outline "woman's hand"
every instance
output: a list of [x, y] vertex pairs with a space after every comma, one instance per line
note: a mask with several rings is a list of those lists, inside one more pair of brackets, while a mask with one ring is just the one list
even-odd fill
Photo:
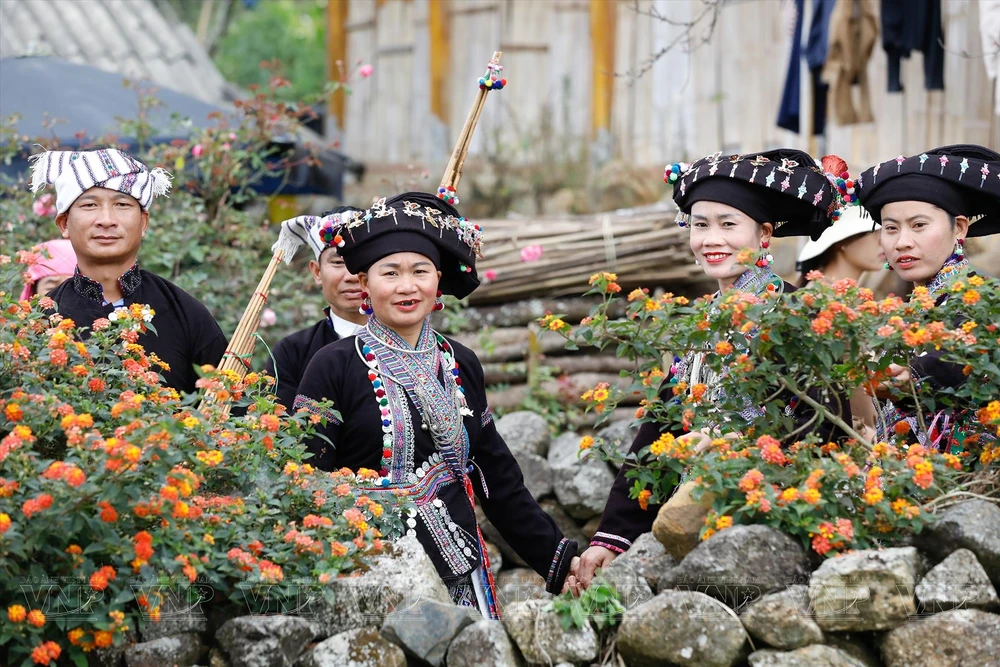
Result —
[[911, 381], [911, 373], [908, 367], [895, 364], [890, 364], [886, 370], [889, 377], [887, 381], [881, 382], [875, 386], [874, 391], [875, 396], [882, 399], [887, 399], [891, 397], [893, 391], [908, 385]]
[[578, 577], [579, 567], [581, 558], [577, 556], [571, 560], [569, 573], [560, 592], [564, 594], [567, 590], [571, 591], [574, 597], [579, 597], [584, 589], [580, 584]]
[[[594, 545], [585, 550], [581, 556], [573, 560], [578, 560], [576, 573], [573, 572], [573, 561], [570, 568], [571, 574], [567, 578], [567, 583], [572, 576], [578, 586], [573, 595], [578, 596], [580, 592], [588, 588], [596, 571], [609, 565], [619, 554], [604, 547]], [[570, 585], [569, 589], [574, 590]]]
[[676, 439], [682, 441], [690, 443], [691, 449], [696, 455], [708, 449], [713, 438], [708, 434], [702, 431], [693, 431], [685, 434]]

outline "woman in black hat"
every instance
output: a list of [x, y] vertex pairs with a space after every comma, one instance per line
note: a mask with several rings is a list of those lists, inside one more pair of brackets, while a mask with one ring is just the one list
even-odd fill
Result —
[[[431, 329], [430, 318], [442, 293], [464, 298], [479, 285], [475, 264], [481, 248], [481, 228], [463, 219], [454, 207], [429, 194], [410, 192], [377, 203], [370, 209], [339, 220], [338, 250], [350, 272], [358, 274], [362, 287], [362, 308], [369, 316], [368, 324], [358, 334], [330, 344], [318, 352], [305, 371], [294, 405], [328, 417], [321, 436], [308, 443], [315, 465], [322, 470], [369, 468], [379, 475], [373, 486], [407, 496], [417, 507], [404, 517], [409, 532], [420, 540], [458, 604], [476, 607], [488, 618], [499, 617], [487, 553], [475, 517], [474, 498], [478, 496], [487, 517], [513, 549], [546, 580], [547, 591], [559, 593], [578, 550], [575, 542], [567, 539], [525, 488], [518, 464], [497, 431], [487, 402], [482, 366], [472, 351]], [[339, 415], [319, 412], [318, 402], [330, 399]]]
[[[839, 205], [836, 188], [811, 157], [798, 150], [780, 149], [759, 154], [722, 156], [718, 153], [687, 166], [673, 165], [667, 168], [665, 180], [674, 185], [673, 198], [679, 209], [678, 224], [690, 227], [690, 248], [708, 276], [717, 280], [720, 292], [735, 290], [761, 295], [766, 291], [791, 292], [796, 288], [773, 273], [768, 247], [772, 236], [808, 235], [817, 239], [830, 224], [830, 217]], [[610, 492], [598, 529], [568, 585], [575, 590], [589, 585], [594, 572], [630, 548], [633, 540], [650, 529], [660, 507], [650, 503], [645, 511], [628, 493], [633, 484], [622, 467]], [[665, 382], [661, 400], [671, 400], [670, 388], [683, 381], [690, 387], [700, 383], [709, 386], [705, 396], [719, 398], [722, 391], [718, 377], [701, 368], [702, 354], [692, 354], [676, 359]], [[662, 435], [659, 423], [644, 422], [629, 450], [636, 455]], [[850, 408], [847, 400], [816, 397], [850, 424]], [[693, 440], [696, 452], [707, 446], [712, 437], [704, 433], [685, 433], [678, 429], [674, 436]], [[741, 249], [760, 248], [756, 263], [749, 268], [736, 260]], [[740, 414], [748, 423], [765, 413], [759, 406], [750, 406]], [[822, 422], [811, 430], [827, 440], [834, 436], [831, 424]], [[794, 408], [795, 419], [805, 425], [814, 414], [798, 404]], [[797, 402], [788, 395], [777, 396], [787, 407]]]
[[[964, 249], [965, 238], [995, 234], [1000, 230], [1000, 153], [977, 145], [953, 145], [937, 148], [909, 158], [901, 156], [874, 166], [862, 173], [856, 184], [860, 202], [876, 222], [881, 224], [880, 241], [887, 260], [886, 266], [917, 287], [925, 288], [938, 305], [948, 298], [948, 285], [970, 271]], [[928, 383], [933, 390], [960, 386], [967, 381], [962, 365], [943, 362], [939, 351], [912, 358], [906, 367], [894, 364], [888, 368], [892, 378], [888, 385], [905, 386], [913, 379]], [[879, 424], [880, 438], [900, 420], [906, 420], [923, 443], [929, 435], [934, 443], [946, 434], [933, 428], [930, 433], [920, 433], [917, 420], [910, 410], [888, 403]], [[876, 389], [876, 396], [888, 397], [890, 387], [884, 384]]]

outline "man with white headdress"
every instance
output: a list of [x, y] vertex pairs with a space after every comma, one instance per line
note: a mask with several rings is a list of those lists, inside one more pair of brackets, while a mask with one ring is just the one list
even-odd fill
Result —
[[308, 263], [315, 285], [320, 286], [327, 305], [324, 318], [313, 325], [282, 338], [276, 345], [266, 367], [267, 372], [277, 379], [275, 392], [281, 404], [290, 409], [293, 405], [300, 381], [309, 362], [318, 351], [326, 345], [354, 334], [367, 323], [367, 315], [360, 309], [362, 289], [358, 277], [347, 270], [343, 259], [336, 251], [333, 221], [339, 215], [360, 210], [350, 206], [341, 206], [325, 213], [319, 218], [311, 216], [301, 216], [285, 222], [283, 226], [298, 239], [305, 239], [316, 258]]
[[170, 175], [161, 168], [151, 169], [119, 149], [102, 149], [89, 151], [50, 151], [32, 157], [32, 189], [36, 192], [49, 183], [56, 188], [56, 222], [63, 237], [70, 240], [77, 258], [77, 264], [73, 277], [48, 294], [56, 303], [56, 310], [82, 327], [90, 327], [96, 319], [106, 318], [117, 308], [137, 303], [150, 306], [156, 312], [151, 323], [156, 331], [140, 335], [138, 343], [169, 366], [161, 371], [166, 385], [182, 392], [194, 392], [197, 378], [194, 366], [207, 364], [218, 365], [227, 346], [227, 340], [218, 324], [204, 305], [172, 283], [139, 267], [137, 255], [149, 225], [149, 207], [154, 197], [166, 195], [170, 188]]

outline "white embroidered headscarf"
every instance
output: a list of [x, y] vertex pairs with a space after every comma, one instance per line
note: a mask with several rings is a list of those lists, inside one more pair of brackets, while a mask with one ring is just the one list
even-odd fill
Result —
[[286, 264], [290, 262], [296, 251], [304, 244], [309, 245], [317, 261], [325, 249], [332, 247], [341, 247], [345, 244], [339, 232], [343, 225], [354, 216], [354, 210], [329, 214], [325, 217], [309, 215], [300, 216], [282, 221], [278, 239], [272, 246], [272, 252], [282, 251], [284, 260]]
[[154, 196], [167, 196], [171, 187], [171, 175], [162, 168], [150, 169], [144, 164], [119, 149], [101, 149], [89, 151], [47, 151], [31, 157], [32, 167], [31, 190], [36, 193], [48, 184], [54, 184], [56, 191], [56, 215], [66, 212], [83, 193], [93, 187], [100, 187], [128, 194], [137, 200], [143, 209], [148, 210]]

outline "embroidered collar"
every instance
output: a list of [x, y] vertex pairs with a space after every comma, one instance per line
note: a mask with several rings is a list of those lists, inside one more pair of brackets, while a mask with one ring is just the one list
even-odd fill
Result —
[[783, 280], [768, 267], [763, 269], [751, 268], [744, 272], [736, 281], [731, 289], [741, 292], [751, 293], [758, 296], [767, 291], [782, 291], [784, 286]]
[[415, 349], [406, 340], [395, 331], [381, 322], [376, 317], [371, 316], [365, 328], [375, 341], [381, 343], [390, 350], [411, 354], [426, 355], [436, 349], [437, 341], [429, 321], [429, 317], [425, 318]]
[[[74, 270], [73, 283], [75, 291], [82, 296], [103, 303], [107, 302], [104, 297], [103, 286], [99, 283], [82, 274], [78, 266]], [[124, 298], [128, 298], [132, 294], [140, 287], [142, 281], [139, 267], [137, 262], [118, 279], [119, 287]]]
[[926, 285], [929, 294], [932, 299], [936, 299], [945, 287], [961, 274], [967, 271], [969, 267], [969, 263], [963, 254], [962, 258], [952, 255], [945, 263], [941, 269]]
[[[678, 381], [687, 381], [692, 386], [698, 383], [705, 383], [709, 388], [709, 398], [711, 402], [716, 403], [726, 400], [726, 394], [719, 385], [722, 375], [703, 368], [704, 352], [689, 352], [682, 358], [676, 357], [671, 372]], [[768, 291], [781, 293], [784, 289], [784, 281], [768, 267], [763, 268], [750, 268], [739, 277], [730, 289], [759, 296]], [[745, 405], [740, 412], [741, 417], [748, 423], [765, 413], [761, 408], [752, 404], [746, 396], [737, 397]], [[756, 336], [759, 330], [755, 328], [744, 337], [748, 340]], [[717, 292], [715, 296], [717, 301], [722, 292]]]

